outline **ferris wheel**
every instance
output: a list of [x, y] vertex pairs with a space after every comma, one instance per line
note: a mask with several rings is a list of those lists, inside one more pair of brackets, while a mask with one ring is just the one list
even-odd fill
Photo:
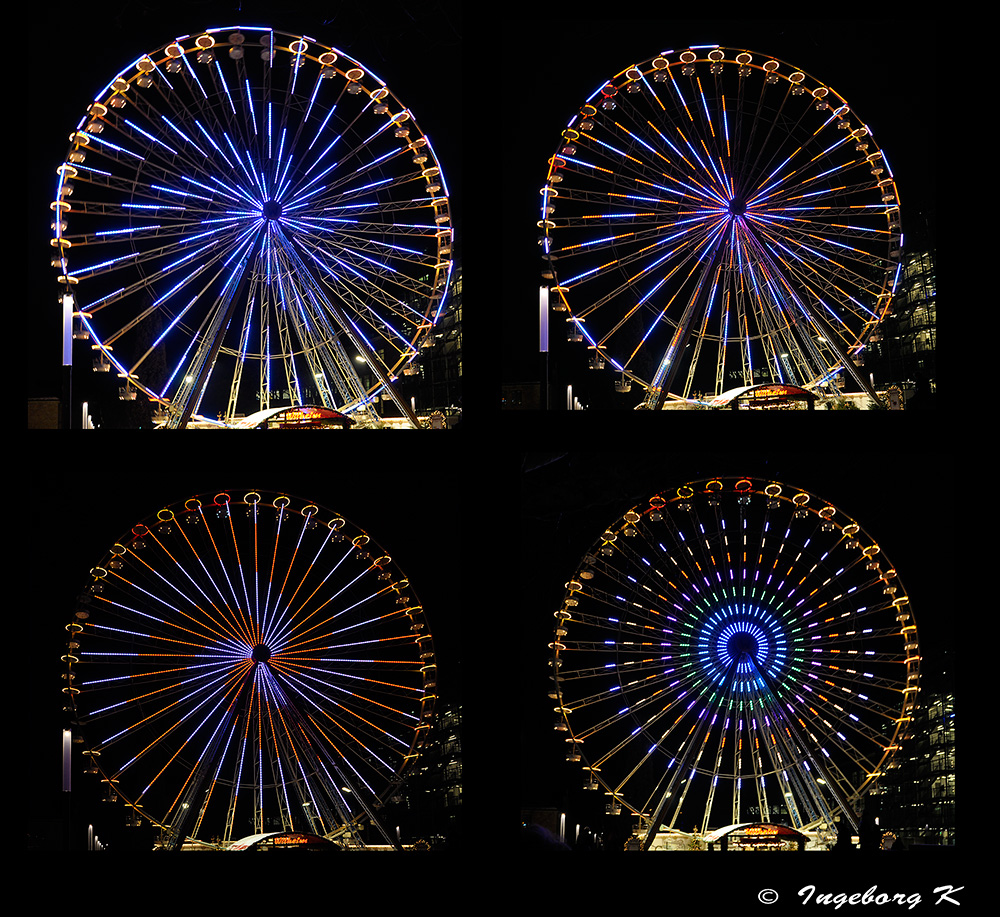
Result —
[[854, 827], [865, 796], [888, 768], [911, 723], [918, 687], [920, 658], [915, 621], [897, 572], [874, 540], [841, 510], [805, 491], [772, 481], [730, 478], [693, 482], [653, 496], [610, 525], [585, 556], [567, 586], [550, 647], [557, 730], [565, 735], [568, 760], [582, 762], [585, 788], [607, 794], [609, 811], [627, 810], [637, 817], [644, 850], [652, 846], [657, 833], [703, 837], [711, 830], [746, 822], [784, 822], [828, 838], [841, 815]]
[[411, 584], [393, 559], [364, 532], [338, 514], [286, 494], [224, 492], [168, 506], [132, 528], [91, 571], [71, 622], [65, 689], [76, 732], [83, 742], [89, 770], [101, 776], [108, 793], [160, 828], [162, 844], [173, 848], [189, 840], [220, 846], [245, 835], [277, 830], [324, 835], [346, 845], [360, 845], [360, 825], [370, 823], [388, 844], [399, 841], [383, 823], [379, 811], [396, 794], [415, 760], [432, 721], [436, 672], [432, 636]]
[[760, 383], [784, 383], [831, 393], [839, 390], [844, 373], [873, 397], [870, 383], [856, 366], [886, 313], [899, 278], [902, 241], [898, 195], [892, 172], [870, 129], [834, 89], [797, 68], [769, 56], [712, 45], [665, 52], [622, 71], [595, 89], [564, 129], [541, 191], [541, 235], [546, 283], [555, 309], [566, 313], [570, 337], [591, 349], [590, 368], [614, 370], [618, 391], [629, 391], [634, 381], [645, 391], [640, 407], [658, 409], [668, 398], [693, 400]]
[[395, 392], [400, 373], [415, 374], [420, 351], [434, 344], [433, 330], [444, 306], [451, 272], [452, 232], [447, 185], [432, 146], [412, 115], [377, 75], [345, 53], [304, 36], [241, 25], [180, 37], [130, 63], [99, 92], [72, 133], [53, 202], [53, 260], [66, 304], [74, 311], [74, 336], [92, 341], [95, 369], [117, 373], [125, 399], [141, 392], [164, 408], [167, 426], [185, 426], [199, 411], [225, 422], [279, 405], [314, 403], [366, 418], [378, 397], [391, 397], [414, 426], [418, 426], [410, 404]]

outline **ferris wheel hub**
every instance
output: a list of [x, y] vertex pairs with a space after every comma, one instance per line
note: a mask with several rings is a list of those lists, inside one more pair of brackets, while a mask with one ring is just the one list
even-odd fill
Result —
[[276, 200], [269, 200], [262, 206], [262, 215], [265, 220], [273, 222], [280, 220], [282, 213], [282, 206], [280, 202]]
[[251, 657], [255, 662], [259, 663], [268, 661], [271, 657], [271, 651], [265, 644], [259, 644], [254, 646], [251, 652]]
[[751, 633], [740, 632], [733, 635], [728, 641], [727, 648], [730, 657], [734, 659], [738, 659], [745, 656], [752, 660], [756, 660], [759, 648], [757, 639]]

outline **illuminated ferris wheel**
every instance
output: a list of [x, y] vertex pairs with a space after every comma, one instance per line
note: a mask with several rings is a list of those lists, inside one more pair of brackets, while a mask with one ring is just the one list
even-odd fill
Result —
[[411, 405], [396, 393], [394, 383], [402, 373], [415, 374], [418, 354], [433, 343], [433, 330], [444, 306], [451, 271], [452, 231], [446, 182], [430, 141], [404, 106], [377, 75], [343, 52], [308, 38], [264, 28], [229, 27], [178, 38], [134, 61], [99, 92], [72, 133], [53, 203], [53, 261], [77, 337], [92, 341], [95, 369], [117, 373], [126, 399], [140, 392], [162, 406], [168, 426], [185, 426], [197, 413], [226, 422], [278, 405], [315, 403], [366, 419], [376, 398], [390, 397], [416, 427]]
[[557, 730], [565, 735], [568, 760], [582, 762], [586, 788], [607, 794], [609, 808], [635, 814], [645, 850], [659, 833], [704, 837], [710, 830], [745, 822], [783, 822], [828, 838], [840, 816], [856, 827], [865, 796], [889, 766], [911, 722], [920, 677], [917, 632], [907, 596], [894, 568], [875, 541], [841, 510], [805, 491], [772, 481], [733, 478], [698, 481], [655, 495], [613, 523], [586, 554], [567, 586], [550, 647]]
[[221, 846], [247, 834], [279, 830], [324, 835], [348, 846], [361, 843], [361, 824], [383, 834], [380, 843], [399, 844], [379, 815], [414, 763], [434, 713], [436, 673], [432, 638], [413, 588], [394, 560], [363, 531], [334, 512], [285, 494], [224, 492], [169, 506], [132, 528], [91, 572], [70, 625], [65, 694], [91, 770], [105, 782], [107, 792], [159, 827], [165, 847], [196, 841]]
[[902, 239], [898, 195], [891, 169], [868, 126], [835, 90], [799, 69], [769, 56], [712, 45], [665, 52], [622, 71], [595, 89], [564, 129], [541, 191], [541, 232], [546, 284], [554, 310], [566, 313], [570, 338], [589, 347], [591, 368], [614, 370], [618, 391], [629, 391], [634, 381], [644, 390], [640, 407], [658, 409], [669, 399], [707, 399], [737, 388], [767, 382], [837, 393], [846, 376], [871, 395], [871, 385], [857, 367], [888, 308], [899, 277]]

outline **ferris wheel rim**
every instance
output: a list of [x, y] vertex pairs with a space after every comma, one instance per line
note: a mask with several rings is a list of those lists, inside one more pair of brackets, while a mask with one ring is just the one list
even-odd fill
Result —
[[[736, 384], [721, 377], [742, 372], [744, 385], [759, 377], [821, 390], [843, 373], [868, 386], [854, 367], [890, 306], [901, 268], [898, 192], [889, 166], [868, 125], [857, 120], [844, 98], [800, 68], [747, 50], [712, 45], [663, 52], [602, 82], [571, 118], [551, 159], [541, 193], [540, 246], [555, 309], [566, 314], [570, 339], [585, 341], [593, 369], [609, 366], [625, 380], [638, 381], [647, 391], [646, 406], [661, 406], [667, 396], [690, 400], [703, 345], [716, 365], [716, 380], [708, 379], [704, 365], [699, 379], [717, 395]], [[832, 112], [829, 119], [865, 154], [845, 163], [833, 161], [838, 143], [820, 152], [832, 166], [827, 172], [802, 171], [803, 197], [827, 194], [782, 213], [766, 201], [788, 177], [782, 170], [804, 147], [791, 140], [788, 159], [759, 170], [757, 190], [739, 190], [740, 173], [730, 157], [744, 108], [716, 85], [738, 69], [741, 101], [745, 74], [756, 73], [762, 78], [758, 108], [769, 84]], [[835, 199], [872, 210], [872, 221], [845, 219], [837, 224], [818, 217]], [[825, 176], [862, 172], [868, 167], [873, 179], [854, 187], [815, 191]], [[749, 272], [753, 281], [738, 310], [727, 274]], [[857, 204], [871, 188], [880, 200]], [[746, 150], [752, 154], [758, 109]], [[885, 229], [879, 229], [878, 210], [885, 212]], [[691, 92], [680, 89], [680, 81], [691, 79]], [[663, 303], [672, 289], [679, 301]]]
[[[919, 683], [919, 649], [912, 611], [897, 573], [876, 542], [857, 522], [831, 503], [803, 489], [766, 479], [733, 476], [701, 479], [655, 494], [617, 517], [587, 551], [567, 583], [561, 609], [555, 613], [555, 635], [550, 646], [556, 730], [566, 734], [567, 760], [580, 762], [587, 777], [586, 789], [601, 788], [616, 805], [631, 811], [645, 827], [648, 843], [659, 830], [687, 833], [676, 826], [687, 784], [710, 780], [706, 810], [699, 816], [700, 797], [692, 804], [701, 826], [690, 833], [701, 836], [718, 820], [712, 809], [726, 806], [725, 792], [733, 792], [733, 818], [720, 821], [729, 824], [741, 821], [740, 783], [746, 780], [748, 796], [753, 780], [778, 782], [780, 771], [795, 768], [838, 775], [841, 811], [856, 804], [881, 775], [909, 730]], [[819, 625], [826, 643], [816, 645], [811, 658], [803, 655], [801, 638], [789, 628], [790, 615], [780, 604], [749, 610], [745, 607], [726, 617], [733, 597], [711, 603], [702, 595], [691, 607], [701, 602], [704, 608], [695, 614], [678, 597], [684, 590], [672, 591], [653, 575], [666, 567], [664, 542], [659, 557], [644, 527], [657, 528], [661, 541], [679, 545], [684, 541], [685, 526], [676, 524], [682, 540], [673, 542], [663, 532], [675, 526], [663, 519], [671, 512], [693, 515], [691, 504], [702, 500], [701, 508], [726, 499], [732, 505], [753, 499], [775, 503], [789, 512], [789, 532], [793, 514], [815, 526], [815, 531], [836, 531], [859, 556], [858, 564], [881, 563], [876, 579], [858, 593], [872, 596], [880, 584], [897, 584], [904, 594], [897, 597], [895, 586], [882, 608], [871, 611], [871, 618], [897, 619], [880, 634], [877, 629], [868, 638], [870, 647], [883, 646], [887, 633], [903, 640], [904, 648], [895, 647], [892, 665], [905, 664], [904, 674], [887, 677], [886, 660], [871, 654], [868, 675], [850, 674], [851, 656], [864, 639], [851, 631], [847, 644], [832, 624]], [[779, 748], [785, 756], [755, 767], [755, 774], [744, 773], [745, 755], [736, 753], [729, 771], [722, 764], [725, 742], [743, 734], [743, 723], [729, 736], [734, 699], [740, 694], [739, 709], [756, 710], [800, 735]], [[650, 756], [659, 749], [674, 760], [666, 768], [691, 769], [687, 781], [671, 782], [670, 790], [683, 796], [669, 824], [653, 811], [657, 790], [647, 799], [635, 799], [631, 781]], [[885, 721], [884, 735], [864, 726], [852, 738], [860, 749], [855, 761], [868, 767], [868, 773], [847, 778], [839, 771], [846, 759], [838, 749], [836, 764], [816, 764], [817, 748], [829, 757], [830, 733], [849, 732], [847, 726], [866, 707], [873, 722]], [[696, 729], [696, 719], [689, 710], [699, 702], [706, 721], [714, 714], [713, 725], [705, 727], [703, 752], [716, 750], [709, 742], [715, 721], [725, 713], [726, 725], [718, 730], [718, 758], [686, 758], [681, 738], [673, 747], [664, 739], [678, 724]], [[757, 636], [782, 647], [761, 653], [743, 643], [744, 660], [754, 659], [738, 690], [737, 659], [725, 659], [726, 643], [717, 641], [717, 656], [730, 666], [729, 674], [712, 665], [710, 644], [733, 622], [728, 639], [746, 637], [759, 624]], [[713, 538], [737, 540], [735, 533], [692, 522], [686, 531], [687, 541], [705, 538], [706, 551], [691, 556], [704, 563], [722, 557], [706, 546]], [[818, 675], [827, 679], [827, 693], [836, 697], [824, 707], [803, 675], [805, 662], [829, 670]], [[800, 711], [782, 715], [782, 703], [791, 711], [808, 707], [802, 696], [815, 706], [813, 719], [838, 721], [821, 741], [806, 737], [816, 726]], [[830, 828], [830, 812], [794, 822], [797, 829], [808, 832]], [[801, 568], [822, 566], [835, 549], [824, 542], [825, 554], [817, 546]], [[659, 662], [655, 633], [661, 626], [672, 635], [661, 647], [674, 646]], [[667, 628], [664, 615], [676, 622], [687, 614], [692, 618], [686, 639], [676, 623]], [[710, 701], [728, 677], [728, 700]], [[643, 562], [624, 563], [631, 542], [638, 543], [635, 556]], [[658, 739], [659, 725], [677, 715], [672, 727]], [[780, 616], [784, 632], [766, 623], [768, 616]], [[684, 579], [686, 593], [696, 594], [700, 583]], [[643, 581], [644, 573], [659, 599], [651, 598]], [[793, 798], [787, 806], [806, 809], [800, 798]], [[787, 786], [803, 797], [794, 777]], [[598, 553], [616, 557], [602, 566]], [[664, 796], [659, 802], [665, 811], [671, 812]], [[581, 630], [585, 636], [572, 640], [574, 630]], [[835, 579], [845, 571], [826, 570]], [[683, 656], [700, 657], [687, 665]], [[583, 722], [573, 725], [577, 715], [584, 715]], [[571, 664], [573, 652], [583, 660]], [[749, 739], [757, 725], [744, 733]], [[892, 707], [893, 691], [900, 695]], [[770, 821], [770, 812], [758, 820]], [[648, 613], [638, 609], [647, 602]], [[727, 552], [737, 550], [727, 542]], [[866, 605], [857, 614], [868, 614]], [[692, 675], [697, 667], [704, 675]], [[801, 551], [808, 553], [809, 541]]]
[[[212, 824], [218, 837], [228, 799], [227, 841], [237, 812], [247, 818], [247, 797], [261, 808], [254, 824], [263, 825], [265, 800], [270, 816], [329, 837], [349, 836], [399, 789], [426, 740], [435, 705], [436, 664], [432, 637], [422, 605], [395, 559], [365, 531], [337, 512], [286, 492], [227, 490], [202, 494], [167, 505], [127, 530], [92, 570], [69, 630], [74, 648], [67, 657], [68, 705], [75, 728], [90, 734], [84, 754], [109, 788], [151, 824], [194, 840]], [[303, 813], [294, 814], [294, 796], [302, 798]], [[193, 832], [190, 823], [196, 801], [200, 811]], [[201, 826], [211, 801], [216, 814]], [[169, 770], [171, 786], [156, 785]], [[232, 545], [222, 543], [229, 529]]]
[[[371, 69], [334, 46], [264, 26], [222, 26], [176, 38], [126, 65], [95, 97], [73, 132], [65, 159], [58, 168], [51, 244], [60, 287], [73, 308], [79, 337], [90, 337], [97, 361], [118, 374], [124, 388], [175, 412], [197, 413], [214, 373], [213, 411], [229, 419], [253, 398], [269, 407], [273, 391], [300, 402], [311, 389], [326, 406], [363, 414], [383, 394], [400, 403], [393, 385], [433, 339], [433, 329], [446, 304], [451, 279], [453, 238], [448, 187], [434, 147], [408, 108]], [[243, 376], [244, 365], [260, 365], [258, 392]], [[259, 54], [263, 63], [253, 71], [248, 61]]]

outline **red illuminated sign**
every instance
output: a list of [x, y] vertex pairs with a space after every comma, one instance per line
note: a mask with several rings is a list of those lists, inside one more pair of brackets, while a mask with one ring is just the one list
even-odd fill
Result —
[[804, 395], [804, 391], [797, 387], [782, 385], [770, 385], [757, 388], [748, 393], [756, 398], [777, 397], [797, 395]]

